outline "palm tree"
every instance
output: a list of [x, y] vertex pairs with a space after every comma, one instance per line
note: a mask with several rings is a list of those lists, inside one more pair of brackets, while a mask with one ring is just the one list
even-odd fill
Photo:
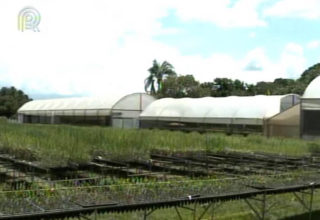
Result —
[[156, 92], [155, 87], [155, 80], [157, 83], [157, 89], [158, 93], [161, 89], [162, 87], [162, 82], [165, 76], [172, 76], [176, 75], [174, 68], [171, 64], [166, 61], [165, 61], [160, 65], [161, 64], [156, 61], [158, 60], [154, 60], [153, 62], [153, 66], [150, 68], [148, 70], [150, 74], [145, 80], [145, 90], [147, 93], [148, 88], [151, 87], [150, 89], [150, 93], [153, 94], [157, 93]]
[[154, 83], [156, 79], [154, 75], [155, 74], [150, 73], [150, 75], [146, 78], [144, 83], [145, 85], [145, 91], [148, 92], [148, 88], [151, 87], [150, 90], [150, 92], [152, 95], [155, 94], [156, 90], [155, 92], [155, 88]]

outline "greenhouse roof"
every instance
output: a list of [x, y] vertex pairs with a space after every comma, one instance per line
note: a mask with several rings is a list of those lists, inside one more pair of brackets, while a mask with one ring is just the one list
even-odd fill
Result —
[[137, 103], [135, 102], [142, 102], [142, 98], [143, 97], [138, 98], [140, 94], [144, 96], [143, 100], [146, 100], [145, 96], [151, 97], [150, 99], [152, 102], [154, 98], [150, 96], [146, 94], [138, 93], [134, 93], [129, 95], [116, 94], [112, 94], [98, 97], [91, 97], [69, 98], [50, 99], [44, 100], [37, 100], [31, 101], [23, 105], [18, 111], [18, 113], [24, 113], [26, 114], [34, 112], [52, 112], [56, 111], [58, 112], [78, 110], [104, 110], [105, 114], [109, 114], [112, 109], [116, 106], [117, 108], [120, 107], [123, 109], [132, 110], [136, 110], [140, 108], [145, 106], [149, 102]]
[[[169, 98], [160, 99], [150, 104], [140, 116], [141, 119], [151, 120], [155, 119], [161, 120], [161, 118], [229, 118], [264, 119], [275, 115], [279, 113], [281, 108], [281, 104], [285, 97], [294, 96], [298, 95], [269, 96], [259, 95], [257, 96], [240, 97], [236, 96], [214, 98], [216, 97], [194, 98], [183, 98], [179, 99]], [[288, 98], [289, 102], [292, 99]]]
[[98, 97], [70, 98], [51, 99], [45, 100], [37, 100], [31, 101], [22, 106], [18, 111], [18, 112], [43, 110], [67, 110], [94, 109], [111, 109], [112, 107], [122, 96], [112, 96], [108, 97]]
[[320, 76], [319, 76], [313, 80], [308, 86], [304, 93], [303, 98], [320, 98]]

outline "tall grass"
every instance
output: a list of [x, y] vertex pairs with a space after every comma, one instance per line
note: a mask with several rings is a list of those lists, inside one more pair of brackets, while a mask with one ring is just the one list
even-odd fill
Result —
[[210, 151], [218, 151], [226, 149], [250, 151], [257, 151], [293, 155], [301, 155], [308, 154], [308, 148], [309, 142], [297, 139], [273, 138], [268, 139], [258, 135], [254, 135], [246, 137], [240, 136], [228, 136], [221, 134], [200, 134], [195, 132], [187, 133], [173, 131], [134, 129], [127, 130], [103, 127], [79, 127], [63, 125], [41, 125], [11, 124], [1, 121], [0, 124], [0, 152], [4, 153], [8, 153], [22, 159], [38, 161], [42, 164], [49, 166], [65, 165], [71, 162], [81, 163], [90, 161], [94, 157], [99, 155], [105, 157], [115, 159], [148, 159], [150, 151], [154, 149], [172, 151], [170, 152], [209, 150]]

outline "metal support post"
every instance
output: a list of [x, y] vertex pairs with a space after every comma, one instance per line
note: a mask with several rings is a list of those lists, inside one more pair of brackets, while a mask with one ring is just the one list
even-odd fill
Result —
[[197, 203], [195, 201], [193, 215], [193, 219], [196, 220], [196, 213]]
[[210, 208], [211, 207], [212, 207], [214, 203], [211, 203], [207, 205], [207, 206], [202, 213], [198, 219], [199, 220], [203, 219], [202, 218], [207, 212]]
[[[310, 192], [305, 191], [301, 191], [301, 196], [298, 195], [298, 193], [294, 192], [293, 193], [297, 199], [299, 203], [303, 206], [303, 208], [309, 212], [309, 220], [313, 219], [312, 218], [313, 199], [315, 189], [313, 188], [315, 187], [311, 187], [310, 190]], [[304, 195], [308, 195], [310, 196], [309, 201], [304, 201], [306, 200], [304, 196]]]
[[264, 194], [262, 195], [262, 199], [254, 198], [250, 200], [255, 200], [262, 203], [260, 208], [253, 205], [249, 200], [250, 199], [244, 199], [244, 200], [246, 203], [254, 213], [259, 220], [264, 220], [266, 217], [267, 213], [271, 208], [275, 204], [271, 204], [273, 205], [268, 207], [270, 208], [267, 208], [267, 196], [268, 195]]
[[142, 219], [147, 220], [147, 217], [153, 213], [156, 209], [152, 209], [152, 210], [148, 212], [147, 210], [144, 210], [144, 218]]
[[182, 220], [182, 217], [177, 207], [176, 206], [174, 207], [178, 216], [180, 220]]

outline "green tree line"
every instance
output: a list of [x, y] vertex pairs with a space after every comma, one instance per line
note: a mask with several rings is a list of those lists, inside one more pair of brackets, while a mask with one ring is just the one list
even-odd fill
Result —
[[9, 118], [15, 116], [18, 109], [25, 103], [31, 100], [22, 90], [19, 90], [14, 87], [2, 87], [0, 90], [0, 116], [3, 116]]
[[[211, 82], [205, 82], [201, 83], [195, 79], [193, 75], [178, 75], [175, 71], [173, 65], [166, 61], [159, 63], [158, 61], [154, 60], [151, 68], [149, 68], [149, 75], [145, 81], [145, 89], [147, 92], [160, 98], [169, 97], [179, 98], [186, 97], [193, 97], [193, 98], [210, 96], [215, 97], [235, 96], [266, 95], [280, 95], [293, 93], [302, 95], [306, 88], [313, 79], [320, 75], [320, 64], [317, 64], [304, 71], [298, 79], [286, 79], [280, 78], [276, 79], [272, 82], [259, 82], [255, 84], [249, 84], [239, 80], [234, 80], [226, 78], [216, 78]], [[25, 103], [31, 100], [22, 90], [19, 90], [14, 87], [2, 87], [0, 90], [0, 116], [10, 117], [14, 117], [18, 109]]]
[[300, 77], [296, 80], [292, 79], [278, 78], [271, 82], [258, 82], [255, 84], [246, 83], [237, 79], [235, 80], [227, 78], [216, 78], [209, 82], [205, 82], [201, 83], [195, 79], [193, 75], [179, 75], [174, 71], [174, 67], [166, 61], [160, 64], [154, 59], [153, 65], [149, 70], [150, 75], [145, 81], [145, 90], [151, 94], [156, 96], [159, 98], [170, 97], [177, 98], [190, 97], [194, 98], [210, 96], [215, 97], [238, 96], [267, 95], [283, 95], [292, 93], [302, 95], [306, 88], [313, 79], [320, 75], [320, 64], [317, 64], [304, 71]]

